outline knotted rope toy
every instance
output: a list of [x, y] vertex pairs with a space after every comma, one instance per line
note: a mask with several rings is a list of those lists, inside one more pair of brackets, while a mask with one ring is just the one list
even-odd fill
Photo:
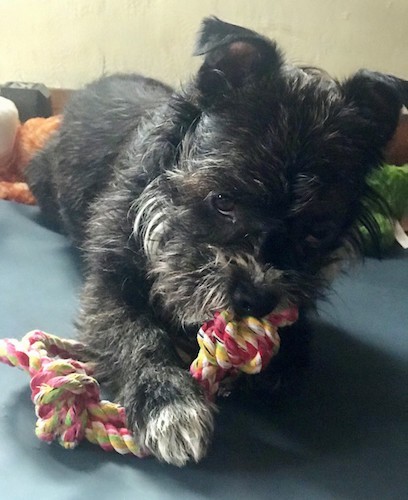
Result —
[[[35, 329], [25, 335], [21, 341], [10, 339], [0, 339], [0, 361], [27, 371], [31, 379], [30, 386], [37, 419], [35, 432], [38, 438], [49, 443], [56, 439], [65, 449], [73, 449], [84, 438], [108, 451], [115, 451], [121, 454], [131, 453], [139, 457], [148, 456], [148, 451], [138, 444], [136, 438], [126, 427], [126, 417], [124, 408], [117, 404], [101, 399], [99, 383], [93, 376], [95, 366], [91, 363], [78, 360], [85, 345], [75, 340], [62, 339]], [[296, 308], [289, 308], [279, 313], [273, 313], [259, 321], [251, 316], [236, 322], [229, 311], [217, 312], [213, 319], [202, 326], [197, 335], [200, 350], [190, 369], [191, 374], [203, 387], [210, 400], [217, 394], [220, 382], [226, 374], [233, 375], [241, 371], [251, 374], [260, 372], [278, 351], [280, 343], [278, 328], [296, 322], [298, 313]]]

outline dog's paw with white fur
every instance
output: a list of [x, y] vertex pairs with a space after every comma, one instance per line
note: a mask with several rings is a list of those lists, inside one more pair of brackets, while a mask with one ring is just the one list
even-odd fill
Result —
[[142, 441], [147, 449], [160, 460], [181, 467], [191, 460], [198, 462], [205, 454], [210, 443], [214, 425], [213, 420], [213, 408], [207, 403], [197, 400], [172, 403], [162, 408], [148, 419], [142, 437]]

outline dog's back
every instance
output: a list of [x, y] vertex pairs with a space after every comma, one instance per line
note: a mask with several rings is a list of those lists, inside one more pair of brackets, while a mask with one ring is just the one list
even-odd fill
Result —
[[27, 169], [27, 179], [45, 217], [51, 225], [65, 231], [76, 244], [80, 244], [83, 237], [84, 223], [89, 205], [110, 179], [113, 164], [120, 150], [120, 146], [125, 142], [131, 133], [137, 129], [143, 117], [148, 117], [155, 108], [168, 98], [172, 89], [157, 81], [137, 75], [125, 75], [119, 74], [103, 78], [74, 93], [64, 112], [61, 129], [49, 142], [45, 149], [38, 153]]

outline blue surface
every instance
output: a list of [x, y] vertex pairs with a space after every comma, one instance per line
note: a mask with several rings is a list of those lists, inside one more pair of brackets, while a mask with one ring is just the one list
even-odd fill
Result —
[[[29, 395], [27, 375], [15, 369], [0, 364], [0, 498], [7, 500], [32, 498], [70, 500], [87, 498], [110, 499], [269, 499], [408, 499], [408, 392], [408, 257], [400, 252], [381, 262], [370, 260], [336, 282], [330, 301], [322, 304], [320, 318], [316, 319], [312, 370], [306, 380], [303, 392], [270, 405], [265, 402], [240, 399], [222, 401], [217, 421], [216, 437], [208, 457], [199, 464], [179, 469], [155, 461], [107, 453], [92, 445], [85, 444], [73, 451], [66, 451], [55, 444], [49, 446], [37, 440], [34, 434], [35, 417]], [[20, 337], [31, 329], [38, 328], [63, 336], [74, 336], [73, 320], [78, 304], [78, 296], [81, 279], [76, 258], [63, 237], [44, 228], [40, 223], [37, 209], [0, 201], [0, 283], [1, 337]]]

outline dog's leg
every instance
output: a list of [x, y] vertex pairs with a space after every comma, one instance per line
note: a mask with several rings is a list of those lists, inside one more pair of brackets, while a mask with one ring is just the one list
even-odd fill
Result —
[[137, 439], [161, 460], [180, 466], [191, 459], [198, 461], [205, 453], [210, 440], [213, 428], [213, 407], [207, 400], [201, 388], [186, 370], [181, 367], [168, 334], [155, 319], [149, 309], [145, 313], [137, 314], [125, 305], [120, 297], [113, 293], [106, 279], [92, 275], [85, 287], [82, 313], [79, 325], [83, 340], [88, 344], [91, 350], [91, 359], [97, 363], [97, 375], [110, 384], [125, 408], [129, 425], [134, 431]]

